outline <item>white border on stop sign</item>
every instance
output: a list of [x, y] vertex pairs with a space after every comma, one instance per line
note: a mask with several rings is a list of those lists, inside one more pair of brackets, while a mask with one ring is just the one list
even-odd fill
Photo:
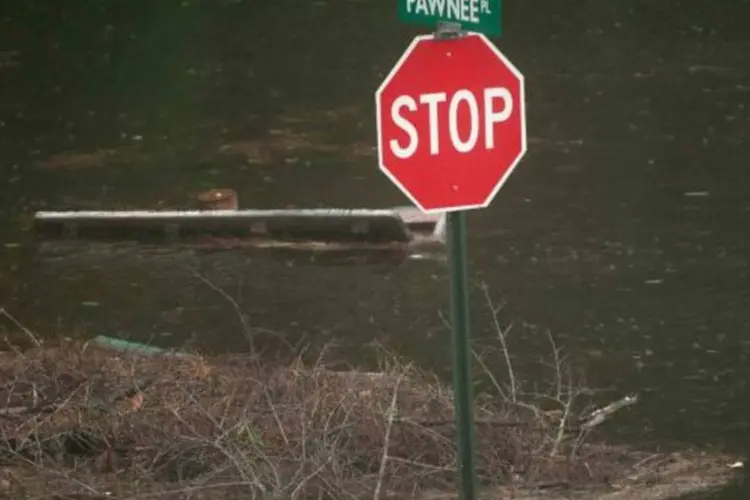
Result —
[[476, 36], [482, 40], [503, 63], [519, 80], [519, 84], [521, 107], [521, 149], [520, 153], [514, 162], [508, 169], [483, 204], [463, 206], [449, 208], [425, 209], [387, 168], [384, 168], [381, 138], [382, 119], [380, 107], [378, 104], [383, 90], [390, 82], [413, 51], [416, 45], [422, 41], [435, 39], [434, 34], [418, 35], [412, 40], [398, 60], [391, 69], [376, 91], [375, 99], [379, 169], [384, 172], [393, 183], [423, 212], [427, 214], [449, 212], [484, 208], [488, 207], [525, 155], [527, 150], [525, 87], [525, 79], [523, 75], [507, 57], [482, 33], [466, 31], [465, 36]]

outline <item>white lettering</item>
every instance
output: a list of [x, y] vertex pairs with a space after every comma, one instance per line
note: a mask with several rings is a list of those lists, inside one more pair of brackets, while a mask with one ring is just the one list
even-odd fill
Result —
[[[392, 152], [398, 159], [406, 159], [416, 154], [420, 141], [420, 133], [428, 134], [429, 154], [435, 156], [441, 154], [441, 136], [444, 140], [446, 131], [454, 151], [460, 153], [468, 153], [476, 148], [481, 133], [484, 132], [484, 148], [489, 151], [496, 147], [495, 129], [498, 124], [508, 120], [514, 111], [513, 95], [506, 87], [490, 87], [482, 90], [482, 101], [478, 103], [478, 96], [467, 89], [461, 89], [449, 96], [446, 92], [439, 92], [420, 94], [416, 98], [406, 95], [399, 96], [393, 101], [390, 112], [393, 124], [406, 135], [406, 142], [395, 138], [389, 139], [389, 145]], [[422, 112], [427, 114], [426, 130], [418, 131], [413, 121], [408, 118], [408, 112], [414, 113], [419, 111], [420, 105], [424, 108]], [[446, 116], [441, 104], [449, 102]], [[459, 112], [465, 108], [468, 113]], [[503, 104], [497, 104], [500, 99]]]
[[401, 109], [405, 107], [410, 111], [414, 112], [417, 108], [417, 104], [412, 97], [403, 95], [395, 99], [391, 108], [391, 116], [395, 125], [405, 132], [409, 139], [408, 146], [402, 147], [396, 139], [391, 139], [389, 142], [391, 150], [395, 156], [401, 159], [405, 159], [411, 157], [416, 151], [419, 141], [419, 137], [415, 126], [407, 119], [401, 115]]
[[436, 14], [441, 17], [445, 16], [444, 15], [445, 9], [445, 4], [446, 0], [430, 0], [430, 7], [432, 11], [433, 15]]
[[453, 19], [458, 20], [460, 15], [460, 4], [461, 0], [448, 0], [448, 4], [446, 16]]
[[[508, 119], [512, 113], [513, 109], [513, 102], [511, 94], [507, 88], [501, 87], [492, 87], [484, 90], [484, 109], [485, 145], [486, 149], [493, 149], [495, 145], [494, 138], [494, 124], [502, 122]], [[495, 97], [503, 100], [503, 106], [500, 112], [495, 111], [494, 104]]]
[[438, 104], [446, 101], [446, 93], [440, 92], [420, 95], [420, 103], [427, 104], [429, 116], [430, 152], [431, 155], [435, 155], [439, 154], [439, 140], [438, 117]]
[[479, 0], [470, 0], [469, 17], [469, 22], [479, 23], [479, 13], [480, 9], [479, 4]]
[[[480, 0], [407, 0], [406, 5], [406, 12], [427, 16], [446, 18], [458, 22], [465, 22], [478, 23], [480, 13]], [[487, 7], [481, 7], [483, 9]]]
[[[463, 89], [456, 92], [451, 100], [449, 107], [449, 118], [448, 122], [450, 138], [455, 150], [461, 153], [465, 153], [471, 151], [476, 144], [479, 133], [479, 113], [477, 101], [472, 93], [469, 90]], [[460, 138], [458, 127], [458, 110], [460, 102], [464, 102], [468, 105], [470, 117], [470, 125], [468, 138], [465, 142]]]

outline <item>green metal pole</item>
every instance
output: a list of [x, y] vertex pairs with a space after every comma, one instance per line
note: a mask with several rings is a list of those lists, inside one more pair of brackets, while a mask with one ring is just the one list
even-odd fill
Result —
[[474, 455], [475, 443], [471, 365], [470, 324], [468, 280], [466, 214], [462, 211], [448, 213], [448, 246], [450, 266], [451, 292], [451, 309], [453, 364], [453, 378], [459, 463], [460, 496], [461, 500], [475, 500], [477, 496]]

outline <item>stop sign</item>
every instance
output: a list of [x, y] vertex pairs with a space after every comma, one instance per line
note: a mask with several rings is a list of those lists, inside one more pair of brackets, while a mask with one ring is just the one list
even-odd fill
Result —
[[377, 90], [376, 101], [379, 164], [381, 169], [419, 208], [428, 213], [487, 207], [526, 151], [524, 88], [523, 76], [487, 38], [481, 34], [471, 33], [457, 38], [437, 39], [430, 35], [418, 36], [412, 42]]

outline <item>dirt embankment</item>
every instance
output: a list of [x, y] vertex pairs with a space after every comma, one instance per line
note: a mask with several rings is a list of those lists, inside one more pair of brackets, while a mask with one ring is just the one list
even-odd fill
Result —
[[[5, 353], [0, 357], [0, 498], [165, 498], [224, 499], [235, 498], [296, 499], [451, 498], [455, 497], [456, 456], [453, 440], [453, 405], [451, 391], [435, 379], [406, 366], [393, 364], [382, 373], [335, 372], [319, 367], [269, 365], [237, 357], [220, 358], [145, 356], [119, 353], [90, 345], [70, 343]], [[695, 452], [652, 455], [624, 448], [587, 443], [586, 421], [574, 416], [570, 406], [544, 411], [530, 403], [509, 402], [506, 396], [480, 396], [476, 409], [479, 481], [488, 498], [554, 498], [558, 496], [607, 499], [657, 499], [722, 485], [731, 479], [730, 456]]]

